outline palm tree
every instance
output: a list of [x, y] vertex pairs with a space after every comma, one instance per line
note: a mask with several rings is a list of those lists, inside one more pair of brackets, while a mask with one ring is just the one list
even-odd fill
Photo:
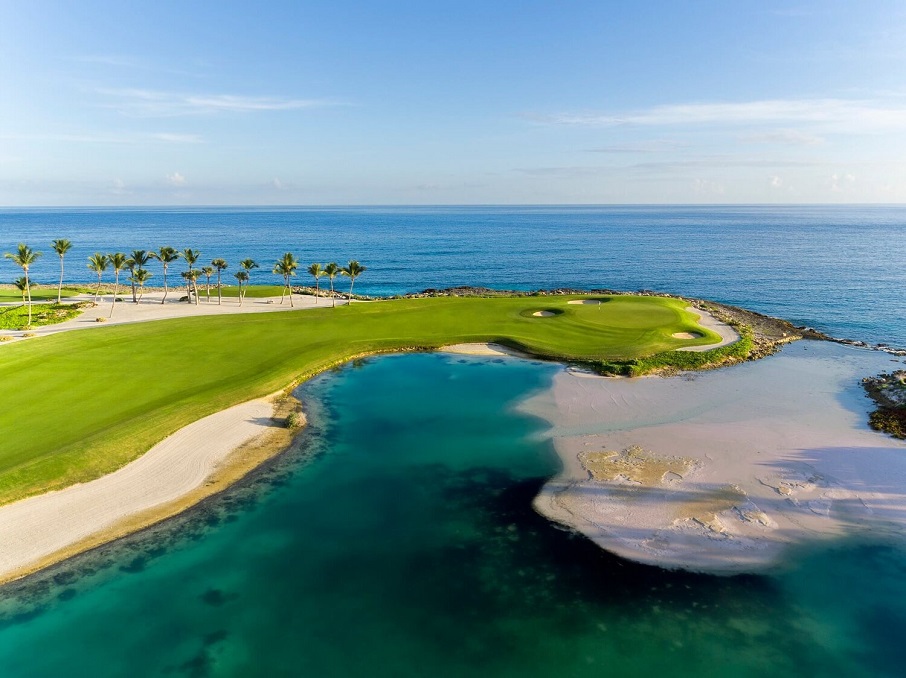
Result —
[[281, 305], [288, 288], [289, 292], [291, 308], [293, 305], [292, 290], [290, 286], [290, 278], [296, 275], [296, 271], [298, 267], [298, 261], [292, 253], [286, 252], [281, 259], [276, 262], [272, 272], [281, 275], [284, 280], [284, 287], [281, 296]]
[[57, 239], [52, 241], [51, 246], [58, 255], [60, 259], [60, 276], [58, 290], [58, 296], [57, 303], [61, 304], [61, 296], [64, 273], [64, 255], [71, 249], [72, 245], [71, 241], [64, 239]]
[[229, 267], [227, 263], [223, 258], [218, 258], [211, 262], [212, 266], [216, 269], [217, 273], [218, 305], [221, 305], [222, 301], [221, 288], [221, 273]]
[[245, 283], [245, 292], [240, 291], [240, 306], [247, 290], [250, 279], [250, 274], [252, 269], [259, 268], [259, 264], [252, 259], [248, 258], [241, 261], [239, 265], [246, 272]]
[[197, 306], [199, 302], [198, 298], [197, 281], [198, 278], [201, 273], [198, 269], [189, 269], [189, 270], [181, 273], [181, 276], [187, 281], [187, 285], [192, 285], [189, 290], [190, 294], [194, 293], [195, 301], [195, 305]]
[[22, 300], [23, 306], [26, 302], [26, 298], [27, 284], [26, 278], [23, 276], [15, 279], [13, 283], [20, 291], [22, 296]]
[[115, 284], [113, 296], [113, 301], [109, 318], [112, 317], [114, 311], [118, 289], [118, 281], [120, 273], [127, 265], [127, 258], [125, 254], [120, 252], [119, 252], [108, 255], [109, 262], [115, 273]]
[[98, 280], [98, 285], [95, 296], [94, 303], [97, 303], [100, 291], [102, 274], [107, 268], [109, 261], [108, 255], [101, 253], [95, 253], [88, 257], [88, 262], [87, 267], [92, 271], [96, 273]]
[[335, 302], [336, 298], [334, 295], [334, 280], [340, 272], [340, 268], [336, 262], [329, 262], [324, 269], [324, 274], [329, 278], [332, 301], [332, 307], [335, 308]]
[[367, 267], [360, 265], [358, 261], [354, 260], [351, 260], [346, 267], [341, 270], [341, 274], [350, 277], [350, 282], [349, 301], [351, 304], [353, 288], [356, 277], [357, 277], [367, 270]]
[[127, 259], [126, 264], [130, 271], [130, 279], [132, 290], [133, 303], [138, 303], [136, 292], [136, 282], [132, 280], [136, 271], [143, 268], [151, 259], [153, 255], [144, 250], [133, 250], [129, 259]]
[[42, 253], [34, 251], [24, 243], [19, 243], [16, 253], [5, 253], [4, 257], [11, 260], [18, 266], [22, 268], [24, 273], [26, 291], [28, 307], [28, 322], [27, 327], [30, 328], [32, 320], [32, 304], [30, 292], [30, 284], [28, 275], [30, 266], [40, 257]]
[[316, 303], [318, 303], [319, 293], [319, 288], [320, 278], [325, 275], [324, 269], [322, 268], [321, 264], [317, 263], [313, 263], [308, 267], [307, 272], [315, 278], [316, 282], [316, 292], [315, 296], [316, 300]]
[[187, 270], [191, 270], [194, 265], [200, 257], [200, 252], [197, 250], [193, 250], [190, 248], [185, 248], [181, 254], [182, 257], [186, 260], [187, 264]]
[[153, 276], [147, 269], [140, 268], [133, 271], [129, 281], [139, 285], [139, 294], [138, 299], [141, 300], [143, 293], [144, 284]]
[[244, 270], [237, 271], [234, 275], [238, 282], [239, 288], [239, 304], [241, 308], [243, 299], [243, 284], [249, 280], [249, 275], [248, 271], [243, 269]]
[[168, 293], [167, 273], [169, 264], [179, 259], [180, 255], [176, 249], [170, 246], [161, 246], [158, 252], [152, 252], [151, 257], [158, 260], [162, 263], [163, 271], [163, 278], [165, 291], [161, 303], [165, 303]]
[[206, 300], [208, 304], [210, 301], [210, 287], [211, 277], [214, 272], [214, 268], [211, 266], [205, 266], [201, 268], [201, 272], [206, 278]]

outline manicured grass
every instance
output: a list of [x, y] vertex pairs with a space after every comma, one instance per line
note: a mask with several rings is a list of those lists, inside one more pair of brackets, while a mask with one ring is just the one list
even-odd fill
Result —
[[[32, 327], [54, 324], [68, 320], [79, 315], [81, 311], [78, 304], [59, 304], [38, 303], [32, 305]], [[25, 329], [28, 322], [28, 310], [26, 305], [17, 305], [19, 306], [0, 307], [0, 329], [7, 330], [20, 330]]]
[[[167, 435], [200, 418], [240, 402], [269, 394], [354, 356], [373, 352], [436, 347], [449, 343], [495, 341], [551, 357], [599, 361], [633, 359], [696, 343], [717, 343], [719, 336], [696, 325], [684, 301], [651, 297], [616, 296], [599, 305], [569, 305], [567, 297], [405, 299], [284, 313], [233, 315], [157, 321], [59, 334], [0, 347], [0, 503], [99, 477], [137, 457]], [[671, 333], [697, 331], [706, 336], [696, 341], [673, 340]], [[547, 317], [532, 317], [534, 311], [551, 309], [563, 312]]]
[[[48, 301], [57, 299], [57, 288], [42, 287], [38, 288], [33, 287], [31, 291], [31, 296], [33, 301]], [[22, 298], [22, 294], [18, 289], [12, 288], [0, 288], [0, 303], [21, 302]], [[80, 288], [70, 288], [64, 287], [62, 290], [62, 297], [67, 298], [75, 296], [84, 291]]]
[[[281, 296], [285, 288], [280, 285], [252, 285], [247, 288], [246, 298], [261, 298]], [[239, 293], [238, 286], [222, 287], [222, 296], [225, 298], [237, 298]], [[199, 294], [200, 298], [205, 298], [204, 280], [199, 282]], [[212, 283], [211, 290], [211, 297], [216, 298], [217, 294], [216, 285]]]

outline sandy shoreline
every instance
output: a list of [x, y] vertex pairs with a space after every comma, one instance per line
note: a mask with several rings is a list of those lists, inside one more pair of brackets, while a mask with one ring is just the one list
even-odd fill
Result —
[[581, 378], [566, 371], [556, 376], [551, 391], [531, 399], [524, 409], [551, 422], [555, 448], [564, 465], [561, 473], [546, 484], [534, 503], [539, 513], [581, 532], [607, 550], [630, 559], [659, 566], [722, 574], [763, 571], [779, 565], [794, 547], [845, 536], [885, 539], [906, 537], [906, 444], [870, 430], [866, 423], [870, 403], [863, 393], [858, 379], [890, 366], [890, 356], [821, 342], [797, 342], [775, 356], [713, 372], [658, 379]]
[[297, 401], [282, 394], [242, 403], [194, 422], [163, 440], [142, 456], [113, 473], [90, 482], [0, 506], [0, 582], [10, 581], [175, 515], [224, 488], [288, 446], [293, 434], [282, 424], [286, 411], [295, 407]]

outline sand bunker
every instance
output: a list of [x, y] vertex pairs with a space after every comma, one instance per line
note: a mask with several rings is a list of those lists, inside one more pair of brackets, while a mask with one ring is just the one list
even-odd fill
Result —
[[546, 310], [540, 310], [533, 313], [532, 315], [536, 317], [550, 317], [556, 315], [556, 313], [552, 311]]
[[680, 339], [698, 339], [703, 337], [704, 335], [700, 333], [696, 332], [678, 332], [671, 335], [673, 338]]
[[578, 299], [574, 300], [571, 300], [566, 303], [573, 305], [599, 305], [602, 303], [600, 300], [592, 299]]

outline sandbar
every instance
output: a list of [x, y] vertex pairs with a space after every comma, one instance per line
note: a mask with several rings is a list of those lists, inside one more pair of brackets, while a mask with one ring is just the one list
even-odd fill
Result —
[[565, 370], [555, 376], [552, 389], [527, 401], [522, 408], [551, 422], [551, 436], [564, 468], [543, 487], [533, 506], [543, 515], [584, 534], [608, 551], [629, 559], [658, 566], [719, 574], [760, 572], [784, 565], [797, 548], [843, 537], [879, 540], [903, 539], [906, 534], [906, 443], [869, 429], [866, 422], [872, 404], [861, 389], [860, 378], [890, 367], [888, 354], [824, 342], [804, 341], [786, 346], [775, 356], [714, 371], [663, 378], [621, 379], [579, 377]]

